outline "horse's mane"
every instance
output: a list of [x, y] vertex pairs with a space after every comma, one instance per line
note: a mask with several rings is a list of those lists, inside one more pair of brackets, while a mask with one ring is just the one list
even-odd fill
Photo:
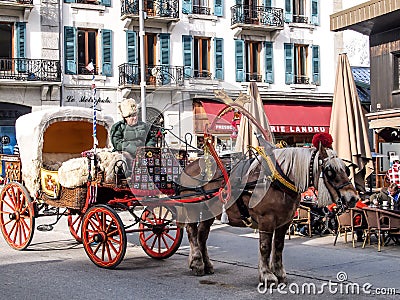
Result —
[[[277, 162], [280, 166], [283, 172], [289, 176], [293, 181], [297, 189], [301, 193], [307, 190], [309, 186], [309, 171], [312, 154], [317, 149], [313, 148], [302, 148], [287, 148], [275, 149], [274, 154]], [[318, 191], [318, 202], [319, 206], [325, 206], [332, 203], [332, 198], [322, 178], [318, 178], [318, 169], [319, 153], [317, 153], [313, 165], [314, 186]], [[343, 162], [337, 157], [335, 151], [330, 149], [326, 149], [330, 159], [327, 163], [336, 171], [343, 172], [345, 167]]]

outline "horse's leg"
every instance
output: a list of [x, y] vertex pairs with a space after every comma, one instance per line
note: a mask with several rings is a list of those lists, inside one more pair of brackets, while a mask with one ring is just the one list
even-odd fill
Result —
[[271, 270], [275, 275], [278, 279], [279, 283], [286, 283], [287, 281], [286, 276], [286, 272], [283, 266], [282, 260], [282, 256], [284, 245], [285, 236], [288, 229], [291, 223], [288, 223], [275, 230], [274, 241], [274, 247], [272, 255], [271, 264]]
[[275, 286], [278, 284], [278, 280], [276, 276], [271, 272], [270, 265], [270, 257], [271, 253], [272, 243], [273, 232], [268, 232], [263, 230], [259, 230], [259, 246], [260, 250], [259, 263], [259, 282], [264, 285], [270, 286], [273, 282]]
[[210, 261], [207, 249], [207, 245], [206, 245], [210, 230], [210, 228], [214, 221], [214, 218], [200, 222], [198, 229], [198, 242], [199, 248], [201, 252], [204, 264], [204, 270], [205, 274], [214, 274], [213, 264]]
[[189, 263], [189, 268], [193, 270], [195, 274], [200, 276], [205, 274], [204, 273], [204, 265], [203, 260], [198, 241], [198, 227], [197, 223], [190, 223], [186, 225], [186, 229], [190, 246]]

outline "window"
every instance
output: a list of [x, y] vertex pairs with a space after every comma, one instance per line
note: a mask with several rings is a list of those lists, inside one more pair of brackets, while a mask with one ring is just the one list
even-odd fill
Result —
[[[102, 29], [100, 35], [97, 29], [76, 28], [68, 26], [64, 27], [65, 69], [65, 74], [91, 74], [91, 72], [85, 67], [92, 62], [94, 69], [94, 74], [101, 74], [107, 76], [112, 76], [112, 31], [107, 29]], [[101, 47], [98, 47], [99, 39]]]
[[90, 72], [86, 68], [90, 62], [93, 64], [95, 74], [98, 74], [96, 51], [97, 31], [89, 29], [78, 29], [78, 36], [77, 40], [78, 44], [78, 74], [87, 74]]
[[[319, 50], [319, 46], [315, 45], [295, 44], [284, 44], [285, 64], [285, 80], [286, 84], [308, 84], [312, 83], [318, 85], [320, 84], [320, 63], [319, 59], [320, 55]], [[312, 54], [310, 58], [309, 51], [310, 47], [312, 50]], [[310, 79], [310, 68], [312, 75], [312, 82]], [[309, 66], [311, 63], [311, 69]]]
[[393, 90], [400, 90], [400, 53], [393, 53], [393, 77]]
[[11, 59], [13, 55], [12, 39], [13, 33], [13, 24], [9, 23], [0, 23], [0, 46], [1, 44], [0, 51], [0, 70], [3, 71], [7, 70], [11, 70], [12, 63]]
[[285, 0], [285, 22], [302, 23], [308, 24], [309, 23], [316, 25], [319, 25], [319, 0]]
[[[156, 56], [157, 39], [157, 35], [153, 33], [146, 33], [144, 37], [144, 45], [145, 61], [145, 65], [151, 68], [152, 67], [156, 65], [157, 65]], [[139, 51], [138, 56], [139, 62], [140, 60], [140, 53]], [[140, 39], [138, 42], [139, 48], [140, 46]]]
[[246, 81], [254, 81], [261, 82], [260, 63], [261, 42], [253, 42], [247, 41], [249, 42], [245, 42], [245, 47], [246, 69]]
[[308, 49], [308, 45], [299, 45], [295, 44], [294, 47], [295, 52], [294, 61], [294, 71], [295, 75], [294, 79], [296, 84], [308, 84], [310, 83], [309, 78], [307, 75], [307, 65]]
[[214, 6], [213, 14], [216, 16], [223, 16], [223, 1], [225, 0], [183, 0], [182, 3], [182, 12], [185, 14], [192, 14], [211, 15], [212, 11], [212, 6]]
[[194, 77], [201, 78], [207, 78], [211, 77], [209, 65], [210, 65], [210, 38], [198, 37], [194, 37], [194, 73]]
[[[18, 72], [25, 72], [26, 70], [26, 23], [20, 22], [14, 23], [0, 23], [0, 71], [11, 71], [15, 66]], [[13, 46], [14, 42], [13, 42], [15, 37], [15, 46]]]
[[[255, 81], [259, 82], [264, 81], [269, 83], [273, 83], [273, 59], [272, 42], [265, 42], [236, 40], [235, 43], [235, 53], [236, 75], [236, 81], [240, 82], [247, 81]], [[264, 50], [264, 57], [260, 56]]]
[[223, 79], [224, 75], [223, 50], [223, 38], [214, 38], [214, 50], [213, 48], [214, 65], [213, 69], [216, 74], [211, 74], [211, 38], [205, 37], [182, 36], [182, 40], [184, 73], [185, 77], [190, 78], [209, 78], [213, 75], [215, 79]]

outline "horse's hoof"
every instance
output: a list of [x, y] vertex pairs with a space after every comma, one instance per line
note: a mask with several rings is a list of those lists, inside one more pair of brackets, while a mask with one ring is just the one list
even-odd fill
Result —
[[208, 266], [210, 267], [206, 267], [205, 270], [205, 274], [209, 275], [214, 274], [214, 270], [213, 266]]
[[288, 280], [287, 282], [287, 277], [278, 277], [278, 281], [280, 285], [280, 283], [287, 284]]
[[264, 287], [265, 283], [268, 288], [270, 287], [275, 288], [276, 288], [279, 282], [278, 278], [273, 274], [271, 273], [267, 274], [266, 273], [263, 277], [265, 278], [262, 278], [262, 276], [260, 276], [259, 281]]
[[192, 268], [192, 272], [193, 270], [194, 275], [199, 276], [204, 276], [205, 274], [205, 270], [201, 268]]

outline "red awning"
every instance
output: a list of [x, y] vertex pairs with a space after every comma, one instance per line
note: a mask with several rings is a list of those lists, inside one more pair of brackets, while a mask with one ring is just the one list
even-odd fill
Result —
[[[271, 131], [275, 133], [300, 134], [312, 134], [320, 132], [329, 132], [329, 128], [331, 112], [331, 104], [321, 104], [317, 105], [305, 104], [301, 105], [297, 104], [264, 104], [265, 111], [271, 126]], [[212, 123], [218, 113], [226, 107], [223, 103], [203, 101], [201, 102], [210, 124]], [[222, 117], [216, 124], [215, 132], [227, 133], [231, 133], [233, 128], [231, 124], [233, 119], [233, 112], [229, 112]]]
[[[233, 129], [232, 122], [234, 115], [233, 111], [230, 111], [224, 115], [216, 122], [215, 127], [214, 129], [211, 129], [211, 132], [220, 133], [227, 133], [231, 134]], [[216, 102], [211, 102], [203, 101], [201, 102], [206, 114], [209, 121], [209, 125], [211, 125], [214, 120], [219, 113], [225, 108], [227, 107], [225, 104]]]
[[329, 132], [329, 128], [331, 112], [331, 104], [323, 104], [317, 105], [305, 104], [301, 105], [283, 104], [264, 104], [264, 108], [269, 121], [271, 125], [271, 131], [278, 133], [308, 133]]

